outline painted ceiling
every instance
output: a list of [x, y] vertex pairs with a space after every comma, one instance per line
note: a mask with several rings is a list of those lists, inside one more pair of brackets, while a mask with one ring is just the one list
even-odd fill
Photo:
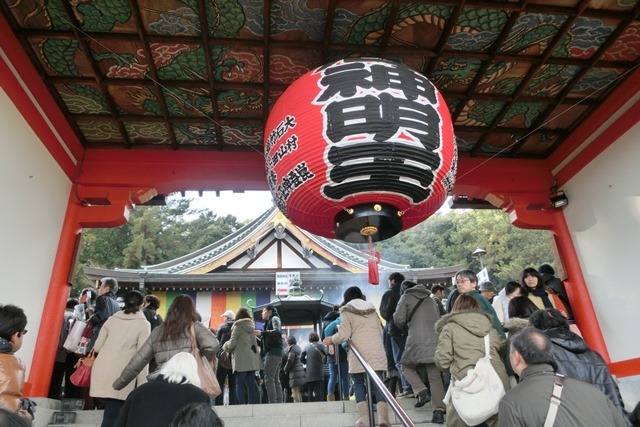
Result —
[[378, 57], [399, 61], [428, 77], [442, 91], [453, 119], [460, 156], [490, 156], [545, 159], [619, 87], [638, 65], [640, 54], [640, 7], [637, 0], [428, 1], [316, 0], [73, 0], [12, 0], [1, 2], [0, 11], [85, 148], [142, 148], [188, 150], [262, 151], [263, 129], [271, 107], [288, 86], [307, 71], [334, 60], [353, 57]]

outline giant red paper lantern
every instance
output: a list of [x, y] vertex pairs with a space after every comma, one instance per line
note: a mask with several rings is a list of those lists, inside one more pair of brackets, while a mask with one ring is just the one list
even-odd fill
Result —
[[450, 115], [443, 97], [427, 78], [399, 63], [378, 59], [345, 59], [312, 70], [298, 79], [280, 96], [269, 116], [265, 131], [265, 158], [268, 183], [277, 206], [294, 224], [317, 235], [359, 243], [386, 239], [425, 220], [443, 204], [454, 183], [457, 154]]

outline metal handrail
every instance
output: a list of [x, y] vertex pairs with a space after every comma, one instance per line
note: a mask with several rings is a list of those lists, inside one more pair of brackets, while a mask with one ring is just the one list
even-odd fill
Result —
[[371, 395], [371, 386], [370, 382], [372, 379], [377, 388], [381, 391], [388, 403], [399, 418], [405, 427], [415, 427], [413, 422], [381, 380], [373, 369], [366, 361], [351, 339], [348, 339], [347, 342], [350, 349], [364, 368], [367, 375], [367, 386], [369, 391], [368, 396], [369, 414], [370, 426], [374, 427], [373, 409]]

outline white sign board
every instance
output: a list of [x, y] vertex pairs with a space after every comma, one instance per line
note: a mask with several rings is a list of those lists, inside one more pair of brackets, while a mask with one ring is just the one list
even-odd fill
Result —
[[482, 282], [489, 281], [489, 274], [487, 268], [485, 268], [483, 269], [477, 273], [478, 283], [478, 285], [482, 283]]
[[288, 295], [289, 285], [294, 281], [300, 281], [300, 272], [276, 272], [276, 295], [286, 296]]

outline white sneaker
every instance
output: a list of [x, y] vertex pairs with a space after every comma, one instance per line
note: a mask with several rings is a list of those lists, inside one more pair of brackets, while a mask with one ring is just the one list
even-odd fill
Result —
[[409, 390], [406, 390], [400, 393], [396, 396], [397, 398], [414, 397], [414, 395], [413, 391]]

